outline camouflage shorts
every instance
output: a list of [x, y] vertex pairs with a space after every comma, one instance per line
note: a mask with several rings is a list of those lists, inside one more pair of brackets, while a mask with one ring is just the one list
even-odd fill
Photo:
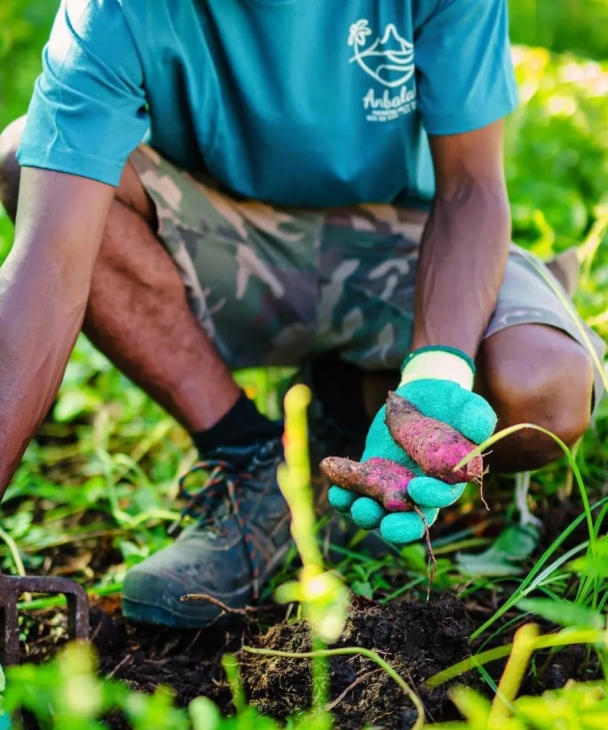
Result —
[[[130, 158], [157, 211], [160, 238], [180, 270], [192, 310], [226, 363], [233, 369], [269, 365], [295, 365], [308, 355], [333, 350], [367, 370], [398, 370], [411, 345], [416, 267], [424, 215], [386, 205], [362, 205], [348, 209], [314, 210], [272, 207], [258, 202], [239, 201], [220, 191], [210, 179], [194, 177], [169, 163], [148, 147], [140, 146]], [[495, 311], [485, 336], [514, 325], [534, 322], [559, 328], [585, 346], [581, 325], [601, 360], [605, 349], [604, 342], [566, 309], [550, 284], [564, 291], [548, 269], [513, 244]], [[596, 404], [603, 389], [598, 375], [596, 386]]]

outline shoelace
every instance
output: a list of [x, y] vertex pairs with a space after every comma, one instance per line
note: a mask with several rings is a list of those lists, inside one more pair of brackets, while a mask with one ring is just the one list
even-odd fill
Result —
[[[254, 600], [259, 598], [259, 585], [260, 567], [251, 531], [242, 517], [240, 507], [242, 500], [242, 480], [251, 479], [251, 475], [244, 473], [234, 473], [232, 466], [223, 460], [201, 460], [179, 479], [178, 483], [179, 489], [178, 498], [188, 501], [182, 512], [180, 521], [186, 516], [198, 517], [204, 525], [220, 520], [215, 515], [216, 510], [227, 500], [237, 521], [245, 546], [251, 570]], [[201, 472], [208, 472], [208, 477], [203, 486], [195, 491], [188, 491], [186, 483], [192, 475]]]

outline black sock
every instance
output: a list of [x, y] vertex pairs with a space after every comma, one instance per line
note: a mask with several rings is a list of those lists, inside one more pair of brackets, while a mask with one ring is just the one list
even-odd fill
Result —
[[233, 407], [214, 425], [210, 429], [192, 434], [192, 439], [202, 456], [219, 447], [230, 446], [244, 446], [260, 441], [270, 440], [282, 436], [282, 425], [272, 421], [258, 411], [254, 403], [242, 392], [240, 397]]

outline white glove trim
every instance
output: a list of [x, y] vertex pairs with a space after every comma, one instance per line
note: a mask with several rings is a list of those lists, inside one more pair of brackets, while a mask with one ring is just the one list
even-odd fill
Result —
[[445, 350], [438, 349], [436, 350], [424, 350], [416, 354], [408, 361], [403, 370], [399, 387], [416, 380], [423, 379], [436, 379], [451, 380], [467, 390], [472, 391], [474, 380], [474, 372], [469, 364], [461, 357]]

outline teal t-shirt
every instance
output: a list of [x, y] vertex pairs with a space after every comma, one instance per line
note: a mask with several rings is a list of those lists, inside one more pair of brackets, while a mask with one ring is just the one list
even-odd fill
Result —
[[68, 172], [116, 186], [129, 153], [144, 140], [166, 158], [191, 172], [206, 172], [232, 193], [272, 204], [324, 207], [383, 202], [426, 208], [434, 195], [434, 179], [427, 135], [456, 134], [480, 128], [510, 113], [518, 103], [510, 54], [506, 0], [63, 0], [43, 55], [43, 70], [36, 83], [19, 152], [20, 164]]

